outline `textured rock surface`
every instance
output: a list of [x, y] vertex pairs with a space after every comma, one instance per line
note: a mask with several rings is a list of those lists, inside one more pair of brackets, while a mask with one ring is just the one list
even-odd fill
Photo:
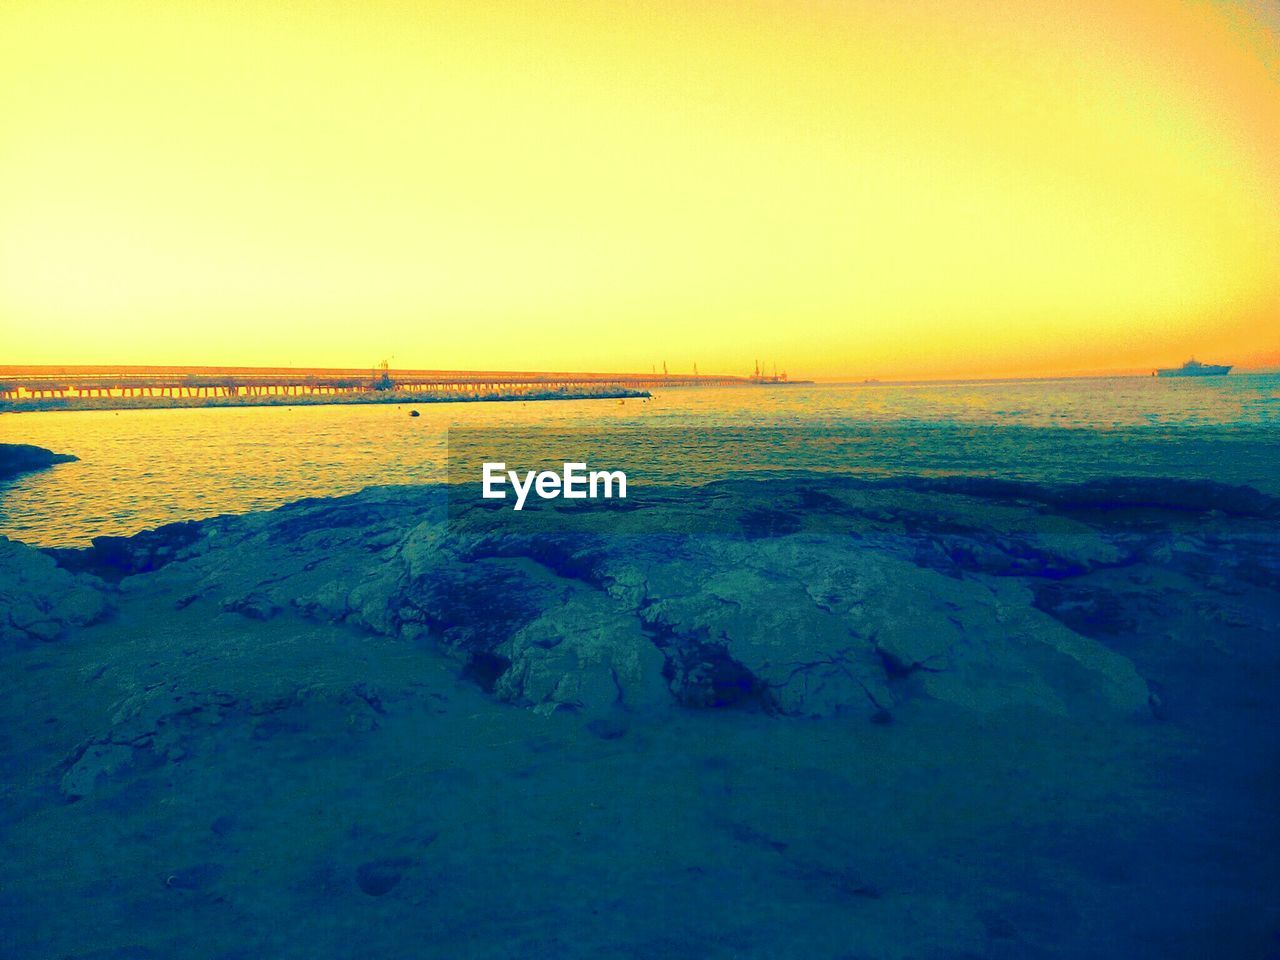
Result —
[[0, 481], [25, 472], [42, 469], [60, 463], [73, 462], [79, 459], [72, 455], [55, 453], [41, 447], [24, 444], [0, 444]]
[[106, 614], [109, 604], [107, 593], [102, 584], [90, 578], [74, 575], [59, 567], [53, 559], [22, 544], [0, 537], [0, 652], [13, 646], [58, 640], [71, 628], [85, 626], [99, 620]]
[[[177, 525], [127, 540], [105, 539], [88, 552], [59, 551], [64, 564], [120, 579], [124, 597], [169, 593], [187, 603], [198, 598], [250, 619], [268, 620], [286, 609], [310, 621], [350, 624], [377, 635], [428, 644], [455, 657], [469, 677], [502, 699], [544, 709], [654, 708], [672, 702], [692, 707], [744, 707], [797, 716], [884, 715], [912, 697], [927, 696], [986, 711], [1019, 703], [1051, 712], [1110, 710], [1129, 716], [1145, 712], [1151, 692], [1130, 661], [1036, 602], [1036, 588], [1105, 567], [1136, 563], [1137, 551], [1164, 548], [1122, 526], [1110, 536], [1068, 517], [1040, 514], [1003, 485], [995, 505], [964, 489], [941, 498], [927, 490], [860, 484], [822, 493], [805, 485], [759, 486], [727, 485], [709, 499], [721, 513], [703, 533], [668, 533], [689, 502], [664, 501], [617, 516], [583, 513], [548, 531], [526, 532], [514, 514], [455, 504], [451, 514], [440, 490], [385, 490], [334, 501], [303, 502], [267, 514]], [[662, 531], [645, 533], [649, 512], [664, 516]]]
[[1164, 482], [1065, 488], [954, 480], [867, 482], [795, 479], [728, 483], [637, 499], [625, 509], [521, 517], [436, 488], [392, 488], [103, 540], [90, 550], [41, 552], [0, 539], [0, 846], [0, 952], [7, 956], [347, 956], [357, 940], [369, 956], [417, 957], [424, 942], [448, 956], [1077, 957], [1104, 943], [1130, 956], [1246, 955], [1274, 930], [1274, 868], [1233, 851], [1263, 848], [1269, 799], [1257, 790], [1273, 769], [1280, 660], [1280, 550], [1274, 501], [1248, 491]]

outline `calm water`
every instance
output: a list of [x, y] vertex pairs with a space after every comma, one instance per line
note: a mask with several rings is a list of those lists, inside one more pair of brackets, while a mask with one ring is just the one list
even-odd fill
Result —
[[621, 464], [638, 444], [651, 447], [649, 480], [678, 483], [705, 482], [739, 469], [794, 468], [865, 474], [986, 474], [1033, 480], [1077, 480], [1100, 475], [1135, 475], [1214, 479], [1280, 493], [1280, 374], [1179, 381], [1138, 379], [670, 390], [650, 400], [418, 405], [421, 417], [409, 417], [410, 405], [24, 413], [0, 416], [0, 442], [29, 443], [77, 455], [80, 461], [21, 477], [0, 490], [0, 534], [42, 545], [81, 545], [95, 535], [131, 533], [160, 523], [272, 507], [301, 497], [350, 493], [370, 485], [434, 482], [446, 478], [449, 430], [456, 444], [487, 429], [563, 433], [570, 456], [589, 455], [592, 463]]

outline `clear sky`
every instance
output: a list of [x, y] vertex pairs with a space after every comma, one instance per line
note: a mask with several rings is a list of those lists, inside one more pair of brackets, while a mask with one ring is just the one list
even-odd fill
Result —
[[1084, 372], [1200, 360], [1249, 364], [1280, 363], [1280, 20], [1263, 3], [1196, 0], [813, 0], [555, 0], [339, 3], [8, 0], [0, 3], [0, 362], [369, 365], [386, 357], [400, 367], [644, 370], [665, 360], [672, 371], [748, 372], [756, 357], [804, 376], [914, 377]]

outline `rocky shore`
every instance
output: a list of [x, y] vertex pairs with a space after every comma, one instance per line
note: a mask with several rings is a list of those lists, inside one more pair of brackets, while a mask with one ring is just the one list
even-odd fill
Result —
[[44, 469], [55, 464], [75, 461], [79, 458], [72, 455], [55, 453], [41, 447], [24, 444], [0, 444], [0, 482], [23, 473]]
[[176, 524], [80, 550], [38, 550], [0, 538], [0, 849], [0, 952], [9, 957], [716, 957], [1003, 958], [1260, 956], [1280, 926], [1277, 886], [1274, 760], [1280, 740], [1280, 501], [1241, 487], [1131, 479], [1062, 487], [969, 479], [840, 480], [794, 477], [650, 492], [617, 509], [543, 510], [542, 525], [449, 487], [374, 488], [346, 498], [302, 501], [271, 512]]

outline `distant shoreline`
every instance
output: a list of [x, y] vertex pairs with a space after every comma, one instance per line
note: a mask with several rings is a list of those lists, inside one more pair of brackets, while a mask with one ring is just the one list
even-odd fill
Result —
[[86, 397], [48, 398], [0, 402], [0, 413], [109, 410], [140, 410], [224, 407], [276, 407], [379, 404], [418, 404], [573, 400], [648, 399], [652, 395], [646, 390], [608, 389], [604, 390], [543, 391], [527, 393], [514, 393], [497, 391], [463, 395], [392, 391], [328, 395], [287, 395], [203, 397]]

